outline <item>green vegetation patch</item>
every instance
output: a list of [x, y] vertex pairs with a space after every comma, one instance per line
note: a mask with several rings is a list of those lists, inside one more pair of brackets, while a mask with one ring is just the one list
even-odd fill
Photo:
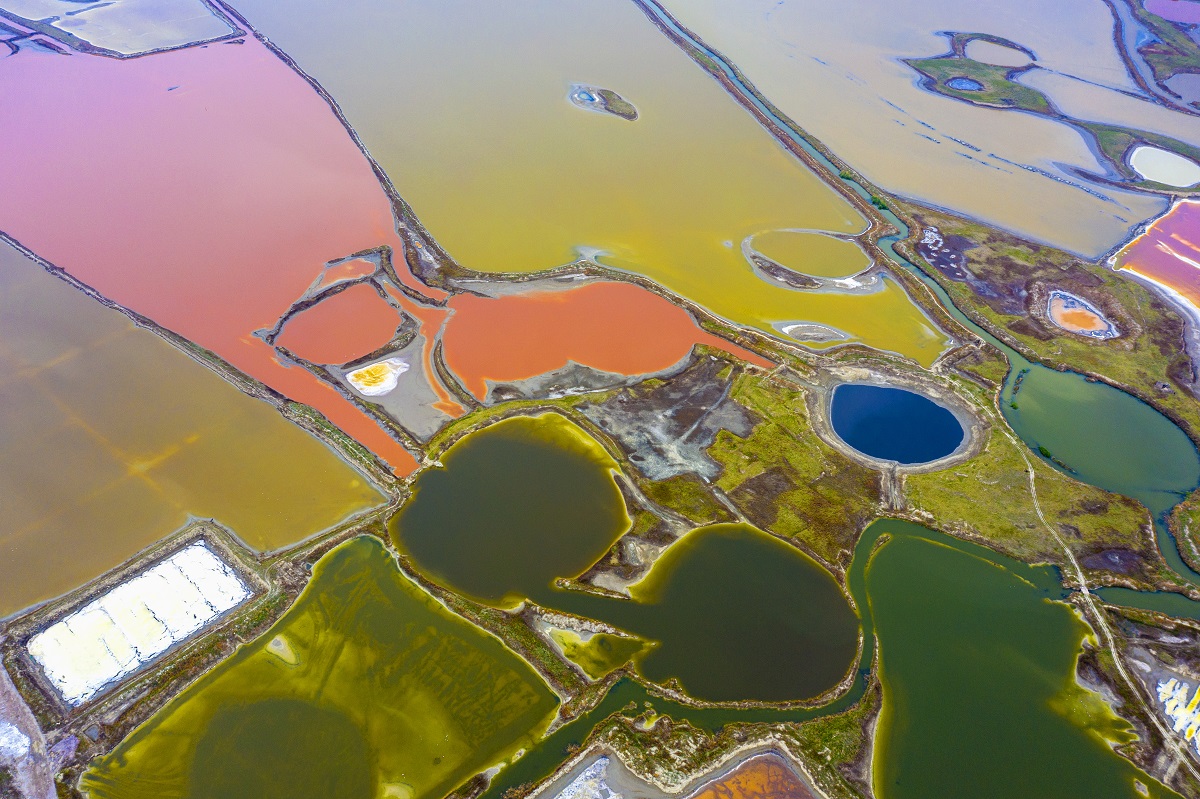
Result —
[[606, 89], [600, 89], [598, 93], [605, 109], [609, 113], [630, 121], [635, 121], [638, 117], [638, 112], [634, 105], [612, 90]]
[[729, 512], [714, 497], [706, 485], [694, 474], [686, 473], [663, 480], [640, 482], [640, 486], [647, 497], [654, 502], [677, 512], [698, 525], [730, 520]]
[[881, 691], [877, 682], [872, 682], [863, 697], [847, 711], [784, 728], [781, 737], [803, 756], [803, 760], [816, 783], [831, 799], [855, 799], [871, 795], [869, 784], [872, 724], [878, 713], [881, 702]]
[[[1053, 114], [1054, 110], [1045, 95], [1038, 91], [1011, 80], [1011, 76], [1027, 69], [992, 65], [960, 57], [942, 57], [906, 60], [907, 64], [927, 78], [926, 88], [946, 96], [976, 104], [1005, 108], [1014, 108], [1044, 114]], [[982, 88], [973, 91], [953, 88], [948, 82], [957, 78], [963, 78], [977, 82]]]
[[[941, 471], [905, 476], [905, 497], [911, 509], [930, 514], [940, 528], [984, 540], [988, 545], [1026, 562], [1063, 563], [1062, 549], [1047, 533], [1037, 515], [1030, 490], [1025, 463], [1016, 446], [995, 425], [982, 452], [973, 459]], [[1139, 551], [1148, 562], [1159, 562], [1149, 539], [1141, 530], [1149, 521], [1146, 511], [1135, 501], [1078, 482], [1031, 457], [1036, 474], [1037, 497], [1048, 520], [1079, 557], [1104, 549], [1121, 547]]]
[[1126, 1], [1126, 5], [1139, 22], [1145, 26], [1158, 41], [1151, 40], [1137, 48], [1138, 52], [1150, 67], [1156, 81], [1161, 84], [1176, 74], [1188, 72], [1195, 72], [1200, 61], [1200, 45], [1189, 37], [1181, 28], [1162, 18], [1147, 11], [1139, 0]]
[[[1184, 322], [1154, 291], [1101, 265], [1088, 263], [1066, 252], [1020, 239], [1012, 234], [936, 211], [909, 205], [905, 210], [919, 223], [912, 226], [915, 238], [922, 235], [921, 227], [935, 226], [947, 240], [961, 236], [970, 246], [964, 248], [967, 270], [980, 282], [973, 284], [952, 280], [930, 265], [922, 268], [944, 288], [959, 309], [995, 335], [1042, 362], [1060, 368], [1101, 375], [1147, 401], [1183, 425], [1195, 440], [1200, 429], [1200, 407], [1185, 387], [1192, 369], [1183, 346]], [[1035, 284], [1064, 289], [1092, 300], [1123, 332], [1119, 338], [1104, 340], [1077, 337], [1029, 314], [1023, 298]]]
[[707, 453], [722, 465], [724, 471], [715, 483], [754, 524], [792, 539], [827, 563], [846, 568], [861, 530], [878, 514], [881, 481], [878, 473], [846, 457], [823, 442], [812, 432], [802, 390], [781, 380], [743, 373], [736, 378], [731, 397], [761, 420], [744, 440], [728, 431], [721, 431]]
[[273, 627], [195, 683], [84, 774], [81, 785], [95, 799], [179, 796], [335, 799], [366, 796], [441, 797], [466, 778], [532, 744], [547, 726], [558, 702], [539, 676], [500, 642], [453, 615], [403, 575], [377, 538], [362, 536], [337, 547], [316, 564], [312, 580], [293, 607]]

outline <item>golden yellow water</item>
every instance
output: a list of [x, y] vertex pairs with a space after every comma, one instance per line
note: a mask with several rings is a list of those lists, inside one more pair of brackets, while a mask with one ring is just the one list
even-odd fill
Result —
[[[519, 0], [502, 4], [477, 0], [410, 0], [382, 5], [364, 0], [302, 0], [288, 4], [248, 0], [238, 10], [330, 91], [365, 144], [427, 228], [457, 261], [477, 270], [523, 273], [546, 269], [598, 251], [600, 261], [651, 278], [729, 320], [773, 332], [773, 323], [808, 321], [837, 327], [871, 346], [906, 354], [928, 365], [947, 342], [895, 283], [866, 296], [791, 291], [758, 278], [739, 250], [745, 237], [769, 230], [798, 228], [857, 234], [866, 226], [858, 211], [785, 150], [705, 72], [653, 26], [629, 0]], [[576, 107], [566, 99], [575, 82], [615, 90], [639, 109], [636, 123]]]
[[0, 557], [5, 565], [5, 579], [0, 582], [0, 617], [72, 589], [114, 567], [195, 517], [217, 519], [254, 548], [276, 549], [334, 525], [352, 513], [383, 501], [381, 495], [356, 471], [318, 441], [282, 418], [272, 406], [246, 395], [169, 344], [43, 270], [10, 247], [0, 244]]
[[794, 271], [812, 276], [831, 278], [844, 278], [862, 271], [870, 266], [871, 261], [861, 247], [853, 241], [842, 239], [825, 234], [802, 231], [776, 230], [754, 236], [748, 244], [752, 249], [765, 257]]

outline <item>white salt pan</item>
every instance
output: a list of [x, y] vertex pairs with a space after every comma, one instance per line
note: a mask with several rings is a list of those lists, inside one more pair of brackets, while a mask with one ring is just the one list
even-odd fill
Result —
[[1189, 187], [1200, 183], [1200, 164], [1170, 151], [1143, 145], [1134, 149], [1129, 160], [1130, 166], [1144, 179], [1175, 187]]
[[103, 688], [145, 665], [251, 595], [249, 590], [237, 574], [203, 543], [193, 543], [30, 638], [28, 651], [66, 701], [74, 706], [95, 696]]

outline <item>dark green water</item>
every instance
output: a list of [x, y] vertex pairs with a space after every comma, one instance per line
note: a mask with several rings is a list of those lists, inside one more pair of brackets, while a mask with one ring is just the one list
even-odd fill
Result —
[[657, 683], [676, 677], [689, 696], [712, 701], [758, 700], [785, 701], [816, 697], [838, 683], [849, 671], [857, 653], [858, 619], [830, 574], [797, 549], [747, 525], [728, 524], [696, 529], [666, 551], [646, 578], [632, 589], [634, 602], [568, 591], [540, 591], [534, 598], [540, 603], [601, 620], [660, 643], [636, 660], [640, 673]]
[[575, 576], [588, 568], [628, 526], [623, 503], [609, 470], [615, 465], [579, 429], [555, 413], [534, 418], [516, 417], [465, 437], [446, 454], [443, 469], [423, 473], [415, 483], [415, 496], [390, 524], [393, 538], [432, 579], [486, 600], [530, 598], [540, 604], [601, 620], [658, 643], [635, 660], [641, 673], [656, 683], [676, 677], [691, 696], [712, 701], [760, 700], [783, 701], [813, 698], [833, 687], [846, 675], [857, 652], [858, 619], [830, 574], [803, 553], [755, 529], [740, 525], [720, 525], [695, 531], [668, 549], [634, 591], [635, 602], [552, 588], [555, 578]]
[[497, 423], [454, 444], [443, 458], [444, 468], [424, 472], [415, 483], [415, 494], [390, 524], [391, 537], [400, 550], [410, 555], [431, 578], [462, 593], [493, 604], [512, 604], [550, 584], [557, 577], [575, 577], [596, 561], [629, 526], [622, 498], [609, 470], [616, 466], [603, 449], [574, 425], [555, 413], [534, 418], [520, 417]]
[[918, 527], [884, 545], [871, 560], [865, 585], [873, 608], [885, 705], [876, 737], [874, 783], [879, 799], [924, 799], [931, 797], [1093, 799], [1139, 796], [1133, 781], [1150, 786], [1152, 796], [1174, 796], [1111, 751], [1109, 741], [1129, 741], [1133, 736], [1127, 724], [1113, 715], [1100, 697], [1077, 686], [1074, 668], [1087, 627], [1067, 605], [1046, 600], [1045, 593], [997, 563], [923, 538]]
[[800, 722], [843, 711], [861, 699], [872, 667], [877, 635], [885, 681], [885, 703], [891, 703], [874, 767], [890, 783], [876, 785], [879, 799], [943, 797], [1002, 797], [1014, 799], [1065, 799], [1133, 796], [1133, 779], [1141, 780], [1155, 796], [1174, 796], [1111, 751], [1106, 739], [1124, 735], [1124, 724], [1073, 683], [1075, 661], [1085, 628], [1069, 607], [1057, 601], [1067, 596], [1053, 568], [1031, 566], [986, 549], [907, 522], [880, 520], [868, 527], [857, 546], [848, 575], [848, 585], [862, 613], [865, 650], [848, 694], [818, 709], [762, 709], [693, 708], [656, 696], [632, 679], [618, 681], [597, 708], [558, 729], [497, 777], [482, 799], [499, 799], [507, 788], [543, 779], [569, 756], [570, 746], [582, 744], [595, 726], [615, 712], [634, 717], [646, 708], [713, 732], [735, 722]]

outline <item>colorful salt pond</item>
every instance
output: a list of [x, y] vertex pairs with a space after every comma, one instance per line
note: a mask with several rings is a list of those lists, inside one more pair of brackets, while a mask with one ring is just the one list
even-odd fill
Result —
[[520, 417], [494, 424], [456, 443], [441, 459], [444, 468], [425, 471], [414, 481], [414, 496], [390, 523], [391, 538], [429, 577], [461, 592], [498, 604], [511, 604], [544, 590], [555, 578], [577, 576], [595, 562], [630, 525], [621, 496], [610, 472], [617, 466], [602, 447], [574, 425], [555, 413], [534, 418]]
[[1144, 8], [1151, 13], [1170, 21], [1191, 25], [1200, 24], [1200, 3], [1195, 0], [1145, 0]]
[[1200, 164], [1188, 158], [1160, 148], [1145, 145], [1141, 145], [1133, 149], [1129, 157], [1129, 164], [1143, 179], [1173, 187], [1190, 187], [1200, 184]]
[[874, 794], [882, 799], [925, 799], [936, 796], [1039, 797], [1177, 797], [1114, 752], [1111, 744], [1133, 739], [1130, 725], [1115, 716], [1100, 696], [1080, 687], [1074, 676], [1087, 627], [1069, 606], [1047, 600], [1046, 587], [1057, 587], [1057, 579], [1045, 568], [1034, 568], [964, 545], [953, 547], [926, 538], [921, 527], [889, 520], [875, 526], [895, 537], [872, 555], [865, 575], [879, 651], [883, 706], [876, 733], [873, 772]]
[[401, 375], [408, 371], [410, 365], [401, 358], [386, 358], [355, 370], [346, 374], [347, 381], [359, 392], [365, 396], [372, 397], [386, 395], [396, 388]]
[[751, 251], [805, 276], [831, 278], [847, 278], [868, 268], [872, 261], [854, 240], [811, 231], [776, 230], [758, 234], [748, 239], [744, 246]]
[[815, 799], [816, 795], [801, 779], [791, 765], [778, 755], [766, 753], [743, 762], [728, 774], [705, 785], [693, 795], [691, 799]]
[[[709, 700], [796, 700], [814, 697], [834, 687], [846, 674], [858, 648], [856, 616], [830, 574], [798, 550], [746, 525], [718, 525], [691, 532], [661, 555], [644, 579], [631, 589], [634, 601], [552, 588], [554, 578], [576, 576], [597, 560], [628, 525], [623, 502], [609, 471], [616, 466], [596, 443], [553, 413], [532, 419], [520, 417], [486, 428], [457, 443], [444, 457], [445, 469], [423, 472], [414, 485], [415, 497], [390, 523], [391, 534], [398, 547], [435, 580], [488, 601], [512, 603], [525, 596], [544, 606], [599, 620], [658, 644], [634, 657], [640, 671], [654, 682], [677, 678], [690, 695]], [[696, 652], [721, 652], [720, 658], [696, 658]]]
[[[0, 230], [108, 297], [198, 344], [293, 400], [309, 404], [400, 472], [415, 469], [415, 459], [372, 418], [304, 368], [284, 366], [273, 349], [252, 333], [271, 328], [325, 271], [325, 263], [384, 245], [401, 251], [390, 204], [368, 161], [320, 95], [256, 38], [236, 44], [222, 43], [123, 60], [87, 55], [52, 55], [24, 50], [0, 61], [0, 126], [11, 133], [4, 144], [11, 163], [0, 191]], [[78, 120], [88, 119], [87, 146], [79, 144]], [[442, 319], [437, 309], [423, 309], [434, 330]], [[429, 290], [401, 269], [401, 277], [428, 294]]]
[[830, 421], [835, 432], [847, 445], [873, 459], [911, 465], [927, 463], [951, 455], [963, 444], [966, 434], [962, 423], [951, 410], [916, 392], [890, 386], [863, 384], [841, 384], [833, 390], [830, 402]]
[[76, 0], [3, 0], [1, 9], [27, 21], [40, 21], [58, 32], [67, 43], [81, 42], [104, 51], [125, 56], [140, 54], [233, 36], [240, 32], [203, 0], [111, 0], [99, 3], [81, 3]]
[[394, 560], [378, 540], [362, 536], [337, 547], [315, 565], [311, 582], [294, 605], [271, 629], [193, 684], [84, 774], [81, 787], [94, 799], [157, 799], [166, 795], [230, 799], [252, 796], [264, 799], [362, 799], [366, 797], [436, 798], [446, 794], [468, 777], [508, 758], [540, 737], [555, 711], [558, 701], [538, 675], [500, 642], [452, 614], [397, 570]]
[[[1068, 126], [1049, 119], [977, 107], [925, 91], [899, 65], [899, 59], [946, 52], [949, 48], [942, 31], [980, 31], [1017, 42], [1037, 53], [1039, 66], [1083, 79], [1079, 86], [1095, 84], [1139, 92], [1112, 43], [1113, 21], [1107, 6], [1084, 0], [1065, 0], [1051, 4], [1020, 0], [967, 4], [950, 0], [865, 0], [821, 5], [755, 0], [666, 0], [662, 4], [680, 23], [730, 60], [769, 101], [856, 170], [886, 190], [997, 225], [1033, 240], [1045, 241], [1075, 252], [1098, 257], [1126, 238], [1131, 227], [1165, 209], [1164, 199], [1081, 179], [1075, 171], [1104, 172], [1086, 140]], [[1176, 113], [1184, 125], [1192, 118]]]
[[5, 579], [0, 580], [0, 617], [64, 593], [108, 571], [194, 518], [214, 518], [254, 548], [270, 551], [304, 539], [384, 500], [366, 478], [267, 404], [251, 398], [185, 354], [42, 269], [9, 246], [0, 244], [0, 437], [0, 550], [4, 551]]
[[1200, 307], [1200, 201], [1188, 200], [1177, 202], [1170, 212], [1152, 223], [1143, 234], [1132, 241], [1114, 257], [1113, 262], [1117, 269], [1129, 271], [1156, 284], [1194, 310]]
[[586, 636], [570, 630], [552, 630], [548, 635], [566, 658], [577, 665], [592, 679], [600, 679], [626, 663], [646, 648], [648, 643], [639, 639], [605, 633], [587, 633]]
[[369, 284], [356, 284], [326, 298], [288, 319], [275, 343], [305, 359], [320, 364], [344, 364], [374, 352], [392, 341], [405, 318]]
[[[1034, 451], [1043, 446], [1058, 463], [1065, 464], [1076, 479], [1139, 500], [1157, 516], [1170, 509], [1200, 483], [1200, 455], [1186, 434], [1168, 418], [1137, 398], [1103, 383], [1089, 382], [1081, 375], [1041, 368], [1023, 374], [1017, 394], [1006, 393], [1002, 399], [1008, 408], [1006, 416], [1011, 426]], [[1118, 459], [1112, 453], [1122, 453]]]
[[1047, 315], [1054, 324], [1065, 330], [1096, 339], [1110, 339], [1119, 336], [1120, 332], [1114, 324], [1104, 317], [1101, 312], [1085, 300], [1075, 295], [1059, 290], [1052, 290], [1049, 294], [1047, 302]]
[[447, 303], [453, 314], [442, 335], [445, 363], [473, 395], [482, 400], [488, 397], [491, 384], [518, 381], [563, 368], [572, 362], [619, 375], [650, 374], [668, 369], [686, 357], [696, 343], [725, 350], [745, 360], [768, 368], [772, 365], [760, 357], [700, 329], [688, 313], [654, 293], [629, 283], [595, 282], [578, 287], [490, 297], [461, 293]]
[[28, 651], [60, 695], [70, 706], [91, 700], [107, 686], [149, 664], [167, 650], [252, 596], [241, 577], [207, 545], [200, 541], [181, 549], [34, 635], [28, 642]]
[[[527, 273], [571, 262], [586, 254], [609, 266], [642, 274], [724, 318], [777, 335], [774, 322], [802, 320], [837, 327], [867, 345], [901, 353], [928, 366], [948, 342], [894, 281], [869, 295], [797, 292], [760, 279], [745, 261], [738, 245], [748, 236], [766, 230], [798, 228], [856, 235], [867, 226], [857, 210], [775, 141], [725, 90], [656, 29], [637, 6], [625, 0], [552, 2], [531, 0], [501, 6], [480, 0], [433, 5], [411, 1], [386, 5], [305, 0], [298, 5], [250, 0], [237, 5], [249, 20], [328, 90], [422, 224], [461, 265], [486, 272]], [[563, 98], [570, 85], [582, 80], [618, 93], [639, 109], [636, 124], [582, 112]], [[847, 252], [853, 265], [863, 256]]]

